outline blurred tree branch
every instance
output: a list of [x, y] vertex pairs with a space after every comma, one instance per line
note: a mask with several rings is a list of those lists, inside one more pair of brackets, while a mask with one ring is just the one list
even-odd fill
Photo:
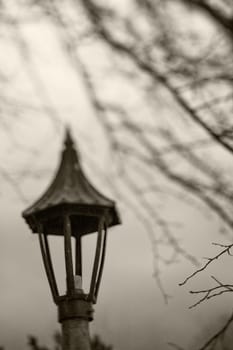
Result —
[[[37, 97], [41, 102], [41, 106], [16, 101], [6, 88], [0, 99], [0, 122], [10, 135], [9, 122], [5, 115], [21, 115], [27, 110], [36, 110], [39, 115], [46, 113], [58, 130], [62, 117], [52, 101], [32, 59], [30, 48], [21, 26], [29, 21], [31, 12], [34, 21], [45, 19], [55, 28], [61, 46], [77, 79], [82, 81], [93, 112], [106, 135], [115, 181], [108, 181], [109, 188], [125, 206], [133, 211], [142, 225], [150, 240], [153, 253], [154, 276], [166, 301], [168, 297], [161, 279], [162, 268], [177, 261], [179, 256], [194, 264], [198, 264], [192, 253], [186, 250], [176, 236], [177, 230], [168, 217], [169, 210], [161, 209], [161, 203], [168, 206], [171, 198], [181, 204], [197, 207], [204, 216], [206, 211], [219, 218], [222, 227], [232, 236], [233, 185], [231, 173], [233, 169], [233, 124], [231, 116], [233, 109], [233, 62], [232, 58], [233, 28], [233, 9], [231, 1], [185, 0], [133, 0], [126, 3], [124, 11], [116, 4], [103, 5], [101, 1], [93, 0], [39, 1], [29, 0], [25, 2], [24, 16], [11, 15], [12, 8], [3, 1], [0, 6], [2, 21], [1, 28], [5, 26], [11, 31], [11, 38], [22, 60], [21, 64], [33, 84]], [[201, 296], [201, 302], [231, 290], [231, 284], [223, 284], [216, 280], [217, 286], [192, 292]], [[230, 252], [231, 243], [219, 253], [187, 278], [184, 283], [208, 267], [211, 262]], [[1, 166], [0, 176], [23, 196], [15, 178]], [[10, 77], [1, 69], [0, 74], [0, 85], [5, 86]], [[100, 170], [99, 177], [108, 183]]]

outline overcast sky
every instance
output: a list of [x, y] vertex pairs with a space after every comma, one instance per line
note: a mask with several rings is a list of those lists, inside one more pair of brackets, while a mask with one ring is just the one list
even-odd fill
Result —
[[[2, 181], [0, 191], [0, 218], [1, 222], [0, 241], [0, 279], [1, 283], [0, 314], [0, 344], [11, 350], [25, 350], [26, 338], [28, 334], [36, 334], [43, 344], [50, 344], [53, 332], [58, 329], [56, 308], [52, 301], [43, 267], [36, 235], [32, 235], [21, 216], [21, 211], [39, 197], [50, 182], [56, 168], [62, 147], [64, 127], [67, 123], [71, 126], [73, 135], [82, 158], [83, 166], [89, 177], [99, 190], [115, 199], [111, 188], [95, 170], [95, 163], [106, 176], [106, 180], [112, 182], [116, 181], [111, 176], [114, 169], [106, 144], [104, 132], [90, 107], [81, 79], [77, 79], [61, 51], [55, 34], [50, 27], [43, 24], [43, 36], [40, 25], [29, 25], [23, 29], [29, 41], [33, 38], [32, 46], [34, 54], [33, 58], [38, 73], [46, 87], [46, 96], [58, 112], [61, 123], [49, 119], [41, 113], [38, 117], [35, 111], [29, 112], [14, 120], [7, 121], [7, 127], [0, 130], [0, 157], [3, 168], [21, 185], [16, 188], [8, 181]], [[133, 213], [119, 202], [118, 203], [123, 224], [110, 230], [105, 268], [102, 283], [91, 329], [92, 334], [99, 333], [106, 343], [113, 345], [115, 350], [162, 350], [169, 349], [168, 342], [176, 343], [190, 349], [201, 344], [217, 327], [228, 311], [226, 299], [215, 300], [194, 310], [187, 309], [194, 301], [194, 297], [188, 294], [189, 289], [208, 285], [211, 273], [203, 275], [193, 281], [186, 287], [177, 286], [195, 267], [182, 260], [164, 270], [161, 276], [165, 287], [171, 298], [165, 303], [153, 277], [153, 258], [152, 249], [145, 230]], [[168, 213], [175, 221], [183, 222], [183, 226], [180, 230], [180, 238], [186, 248], [199, 258], [214, 254], [211, 242], [218, 241], [219, 222], [213, 217], [200, 215], [198, 208], [177, 204], [172, 200], [166, 204]], [[15, 94], [23, 94], [35, 104], [38, 97], [26, 79], [27, 69], [21, 71], [14, 86]], [[64, 284], [63, 275], [64, 267], [60, 240], [51, 241], [59, 282]], [[9, 71], [17, 71], [23, 65], [10, 45], [5, 47], [1, 60], [6, 64], [7, 58], [12, 57], [8, 65]], [[85, 250], [87, 264], [94, 244], [92, 239], [87, 239]], [[221, 264], [217, 270], [218, 276], [225, 277]], [[19, 87], [21, 81], [25, 81], [24, 85]]]

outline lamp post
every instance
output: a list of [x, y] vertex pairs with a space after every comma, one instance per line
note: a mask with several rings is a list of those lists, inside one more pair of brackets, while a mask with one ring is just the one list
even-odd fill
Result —
[[[96, 303], [103, 270], [106, 249], [107, 231], [108, 227], [120, 224], [120, 219], [114, 202], [95, 189], [88, 180], [82, 170], [79, 157], [75, 148], [69, 129], [67, 129], [60, 164], [56, 174], [50, 186], [40, 199], [22, 213], [32, 232], [38, 234], [41, 252], [44, 265], [53, 300], [58, 307], [58, 319], [62, 327], [63, 350], [90, 350], [89, 321], [93, 320], [93, 309], [92, 305]], [[63, 236], [64, 240], [64, 248], [66, 279], [66, 295], [60, 295], [54, 271], [48, 238], [50, 235]], [[96, 249], [89, 290], [85, 293], [82, 287], [82, 236], [97, 232]], [[75, 253], [72, 252], [72, 236], [75, 240]], [[76, 258], [73, 260], [73, 253]]]

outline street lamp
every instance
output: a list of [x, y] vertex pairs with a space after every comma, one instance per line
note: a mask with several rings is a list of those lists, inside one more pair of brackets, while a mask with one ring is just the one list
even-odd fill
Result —
[[[90, 350], [89, 323], [93, 318], [93, 310], [92, 305], [96, 302], [100, 285], [103, 269], [106, 249], [107, 231], [108, 227], [120, 224], [120, 219], [114, 202], [103, 195], [93, 187], [86, 177], [81, 167], [80, 160], [74, 145], [69, 129], [67, 129], [65, 139], [64, 146], [59, 167], [57, 172], [51, 184], [42, 197], [26, 210], [22, 214], [32, 231], [38, 234], [43, 261], [54, 303], [58, 306], [58, 319], [62, 326], [63, 344], [63, 350]], [[66, 294], [60, 296], [53, 267], [48, 238], [49, 235], [64, 236], [64, 245], [66, 276]], [[82, 287], [82, 236], [88, 234], [97, 232], [96, 249], [89, 290], [85, 294]], [[75, 266], [73, 266], [73, 258], [71, 237], [75, 238]]]

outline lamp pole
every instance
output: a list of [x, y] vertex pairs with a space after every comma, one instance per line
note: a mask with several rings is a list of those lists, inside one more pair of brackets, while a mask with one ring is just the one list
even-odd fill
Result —
[[62, 350], [91, 350], [90, 338], [89, 329], [89, 321], [92, 320], [92, 308], [91, 303], [76, 299], [72, 300], [64, 300], [59, 303], [58, 308], [59, 322], [61, 323], [62, 333]]
[[91, 350], [90, 340], [89, 329], [88, 321], [81, 319], [76, 318], [78, 319], [73, 319], [67, 320], [62, 323], [62, 328], [63, 342], [62, 344], [63, 350]]
[[[60, 164], [53, 180], [46, 192], [32, 205], [23, 212], [23, 216], [33, 233], [38, 233], [42, 257], [53, 300], [58, 308], [58, 320], [61, 324], [62, 334], [62, 350], [91, 350], [89, 330], [89, 322], [93, 320], [93, 306], [96, 302], [102, 275], [106, 251], [107, 229], [112, 226], [120, 224], [120, 219], [114, 202], [99, 192], [89, 181], [82, 170], [80, 160], [69, 130], [67, 128]], [[60, 295], [55, 276], [48, 236], [63, 236], [64, 242], [64, 248], [66, 279], [66, 295]], [[82, 288], [82, 236], [97, 232], [95, 257], [92, 272], [89, 291], [85, 293]], [[72, 236], [75, 240], [75, 252], [72, 251]]]

